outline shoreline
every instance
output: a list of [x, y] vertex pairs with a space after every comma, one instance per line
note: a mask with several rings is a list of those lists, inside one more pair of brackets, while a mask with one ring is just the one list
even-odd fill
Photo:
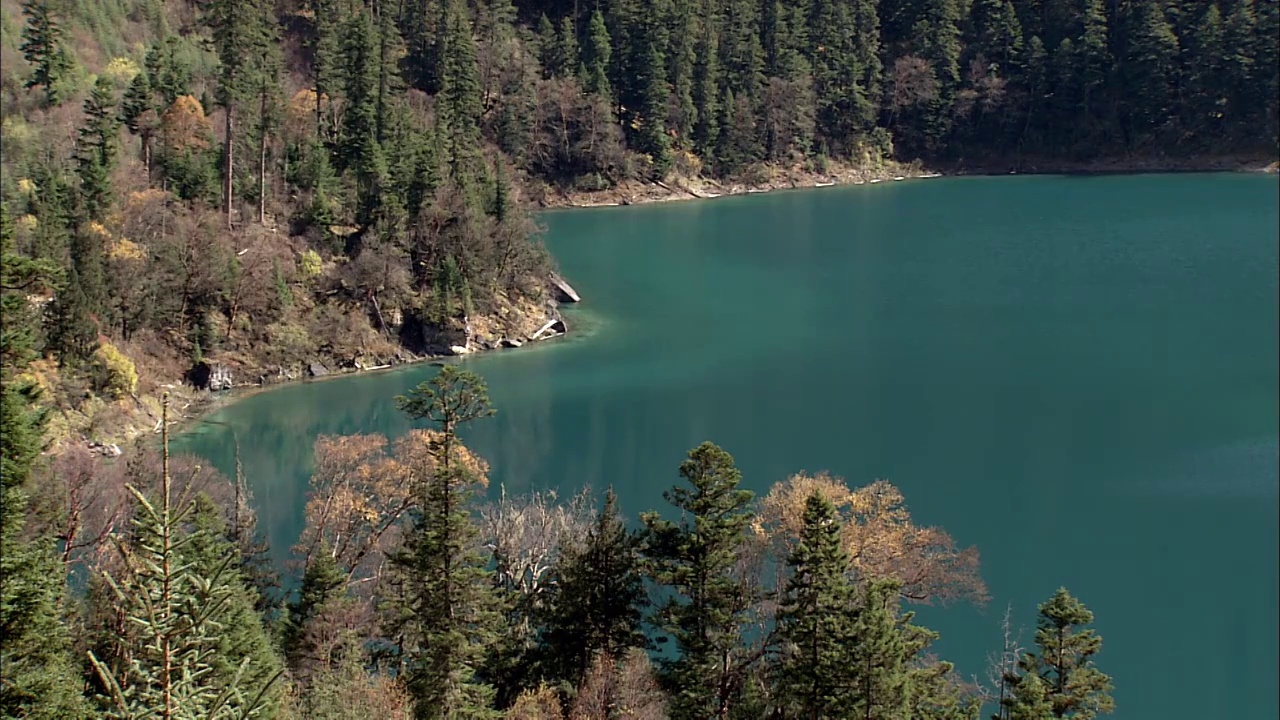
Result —
[[1218, 173], [1222, 172], [1280, 174], [1280, 160], [1257, 155], [1230, 156], [1203, 158], [1150, 158], [1118, 159], [1078, 162], [1026, 159], [1011, 160], [1007, 163], [974, 165], [957, 163], [926, 166], [917, 161], [906, 163], [889, 161], [877, 166], [864, 167], [844, 165], [822, 172], [800, 168], [774, 168], [772, 176], [761, 181], [724, 183], [703, 178], [676, 178], [670, 181], [644, 183], [628, 181], [608, 190], [594, 191], [553, 191], [536, 203], [543, 210], [616, 207], [667, 202], [683, 202], [787, 190], [877, 184], [882, 182], [945, 177], [996, 177], [1012, 175], [1122, 175]]
[[[1253, 156], [1226, 156], [1200, 159], [1110, 160], [1084, 163], [1016, 161], [1023, 169], [1006, 165], [924, 167], [920, 162], [905, 163], [889, 162], [870, 167], [840, 166], [821, 173], [800, 168], [775, 169], [772, 176], [755, 183], [726, 183], [700, 178], [677, 178], [667, 182], [639, 183], [629, 181], [609, 190], [565, 193], [559, 192], [534, 203], [539, 211], [620, 207], [670, 202], [706, 201], [724, 197], [750, 195], [781, 191], [855, 186], [944, 177], [996, 177], [1012, 175], [1099, 175], [1195, 173], [1280, 173], [1280, 161]], [[465, 354], [416, 356], [382, 367], [366, 369], [335, 367], [323, 376], [287, 378], [261, 384], [242, 384], [217, 393], [194, 389], [180, 382], [159, 384], [156, 389], [169, 391], [175, 400], [188, 402], [181, 417], [170, 422], [170, 427], [181, 435], [213, 413], [237, 401], [281, 387], [353, 376], [402, 370], [429, 363], [442, 363], [519, 348], [477, 348]], [[572, 331], [566, 324], [565, 331], [524, 345], [543, 344], [546, 340], [565, 337]], [[560, 318], [558, 307], [549, 317]], [[145, 431], [141, 436], [159, 434]]]

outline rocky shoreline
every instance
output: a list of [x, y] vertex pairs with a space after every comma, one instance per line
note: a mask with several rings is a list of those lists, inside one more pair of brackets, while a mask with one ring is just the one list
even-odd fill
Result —
[[[800, 166], [771, 169], [751, 181], [722, 183], [704, 178], [677, 177], [664, 182], [645, 183], [629, 181], [604, 191], [545, 193], [537, 204], [546, 209], [593, 208], [711, 199], [793, 189], [872, 184], [949, 176], [987, 176], [1017, 174], [1130, 174], [1186, 172], [1248, 172], [1277, 173], [1280, 164], [1274, 159], [1251, 156], [1225, 156], [1209, 158], [1130, 158], [1086, 162], [1040, 161], [1033, 159], [1014, 159], [1006, 163], [957, 164], [926, 168], [919, 163], [885, 162], [866, 166], [832, 165], [820, 171]], [[310, 381], [389, 370], [448, 358], [511, 349], [563, 336], [570, 330], [559, 310], [559, 305], [582, 301], [580, 296], [566, 280], [555, 274], [549, 279], [547, 303], [520, 310], [515, 320], [506, 306], [498, 317], [467, 318], [464, 342], [447, 345], [447, 352], [418, 354], [401, 347], [394, 355], [366, 364], [357, 359], [318, 357], [298, 368], [275, 368], [275, 372], [260, 372], [261, 368], [246, 368], [253, 380], [244, 380], [235, 370], [215, 362], [210, 365], [210, 382], [200, 388], [184, 382], [162, 385], [184, 403], [176, 422], [181, 426], [194, 422], [224, 404], [289, 382]], [[517, 325], [523, 332], [510, 332]], [[100, 447], [95, 439], [88, 443]]]

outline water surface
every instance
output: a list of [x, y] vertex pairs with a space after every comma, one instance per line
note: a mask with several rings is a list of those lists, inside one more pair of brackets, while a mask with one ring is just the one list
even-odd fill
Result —
[[[1029, 642], [1036, 605], [1064, 584], [1094, 610], [1105, 645], [1098, 663], [1115, 678], [1119, 720], [1269, 719], [1277, 717], [1278, 488], [1277, 179], [1242, 175], [943, 179], [629, 208], [563, 211], [544, 215], [548, 246], [587, 303], [567, 314], [577, 333], [561, 342], [466, 361], [487, 379], [498, 414], [468, 436], [509, 490], [614, 485], [628, 514], [659, 507], [685, 451], [708, 438], [735, 454], [749, 487], [760, 492], [793, 471], [827, 469], [857, 484], [885, 477], [901, 487], [918, 522], [943, 526], [963, 545], [977, 545], [993, 599], [989, 607], [924, 608], [919, 619], [943, 634], [936, 649], [967, 675], [984, 675], [985, 658], [999, 643], [999, 617], [1010, 602]], [[219, 412], [181, 442], [230, 472], [233, 428], [274, 548], [283, 557], [298, 534], [313, 441], [319, 433], [403, 432], [408, 426], [390, 400], [434, 372], [423, 368], [294, 386], [248, 398]]]

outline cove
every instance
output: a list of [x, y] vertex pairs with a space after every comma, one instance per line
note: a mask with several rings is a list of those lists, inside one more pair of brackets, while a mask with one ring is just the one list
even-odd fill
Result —
[[[1270, 719], [1277, 716], [1278, 476], [1277, 238], [1280, 231], [1277, 177], [1229, 174], [941, 179], [637, 207], [547, 212], [547, 244], [585, 302], [565, 313], [573, 331], [565, 340], [465, 361], [487, 380], [498, 415], [476, 426], [466, 441], [493, 464], [493, 489], [616, 487], [625, 514], [666, 507], [663, 498], [687, 449], [708, 438], [735, 455], [748, 487], [760, 493], [793, 471], [826, 469], [856, 485], [884, 477], [902, 488], [916, 522], [945, 527], [962, 546], [977, 545], [993, 601], [987, 606], [920, 607], [919, 620], [943, 635], [935, 649], [965, 676], [985, 676], [986, 655], [999, 646], [999, 619], [1009, 603], [1029, 645], [1036, 606], [1064, 584], [1093, 610], [1105, 645], [1098, 664], [1115, 679], [1118, 720]], [[234, 471], [233, 434], [275, 554], [283, 561], [299, 532], [314, 439], [320, 434], [378, 432], [396, 435], [410, 427], [391, 399], [432, 375], [424, 367], [285, 387], [231, 403], [178, 439], [176, 450], [202, 455], [228, 474]]]

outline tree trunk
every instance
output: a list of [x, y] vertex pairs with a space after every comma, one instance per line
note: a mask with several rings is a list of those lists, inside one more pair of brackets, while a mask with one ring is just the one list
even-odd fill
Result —
[[229, 102], [226, 107], [224, 153], [224, 180], [223, 184], [224, 200], [224, 210], [228, 229], [232, 224], [233, 190], [233, 132], [234, 126], [233, 113], [234, 107]]
[[265, 215], [267, 171], [267, 140], [268, 128], [266, 119], [267, 109], [267, 95], [264, 91], [261, 97], [261, 121], [259, 151], [259, 198], [258, 219], [260, 224], [265, 224]]

